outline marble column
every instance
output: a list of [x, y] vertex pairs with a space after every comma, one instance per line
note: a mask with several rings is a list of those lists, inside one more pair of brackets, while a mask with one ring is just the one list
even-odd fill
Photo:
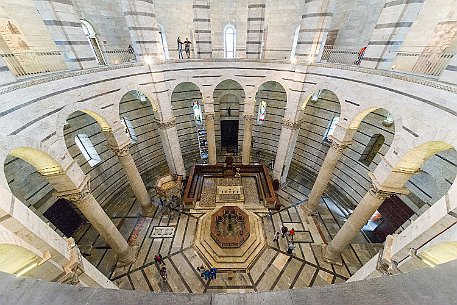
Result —
[[331, 179], [333, 175], [333, 172], [336, 167], [338, 162], [341, 158], [344, 150], [350, 143], [338, 143], [334, 138], [328, 151], [317, 177], [314, 183], [306, 204], [301, 206], [307, 215], [311, 215], [317, 213], [320, 199]]
[[[298, 131], [299, 125], [291, 118], [282, 118], [282, 125], [279, 142], [274, 165], [273, 174], [273, 179], [276, 179], [282, 183], [284, 183], [287, 177], [283, 175], [287, 166], [287, 173], [288, 171], [288, 167], [291, 161], [296, 142], [298, 135]], [[286, 163], [289, 162], [289, 164]]]
[[118, 256], [118, 266], [124, 266], [132, 264], [136, 259], [136, 249], [129, 246], [127, 242], [114, 224], [90, 192], [90, 180], [88, 175], [78, 189], [64, 192], [57, 192], [57, 197], [65, 199], [75, 204], [100, 235]]
[[396, 51], [400, 48], [404, 41], [422, 7], [425, 0], [416, 0], [412, 1], [400, 0], [386, 0], [385, 4], [370, 39], [362, 61], [360, 66], [377, 69], [390, 69], [393, 61], [396, 55]]
[[252, 114], [245, 114], [243, 115], [244, 119], [244, 130], [242, 152], [242, 164], [247, 165], [250, 163], [251, 152], [252, 144], [252, 134], [254, 115]]
[[121, 148], [117, 147], [109, 147], [119, 157], [119, 161], [125, 172], [130, 185], [141, 207], [141, 215], [147, 217], [152, 217], [155, 211], [155, 207], [152, 205], [151, 200], [137, 167], [131, 154], [129, 150], [129, 144]]
[[215, 114], [213, 113], [205, 113], [205, 126], [207, 138], [208, 148], [208, 163], [212, 165], [216, 164], [217, 163], [216, 150], [215, 129], [215, 124], [214, 120], [215, 118]]
[[33, 0], [56, 45], [63, 55], [66, 63], [69, 68], [73, 70], [90, 68], [95, 67], [99, 67], [91, 46], [85, 34], [79, 17], [77, 14], [75, 7], [71, 1], [43, 0]]
[[347, 220], [337, 234], [324, 250], [324, 260], [331, 263], [341, 264], [341, 260], [340, 256], [342, 252], [359, 233], [363, 227], [376, 211], [387, 197], [394, 193], [385, 191], [373, 184], [369, 190], [362, 199], [352, 214]]
[[185, 177], [186, 173], [183, 160], [177, 132], [176, 127], [176, 120], [173, 118], [169, 120], [164, 122], [159, 122], [158, 125], [160, 132], [162, 145], [170, 171], [173, 174], [180, 175]]
[[315, 61], [315, 58], [319, 56], [326, 40], [333, 16], [336, 0], [313, 0], [311, 1], [304, 1], [304, 13], [302, 17], [299, 34], [297, 42], [297, 48], [295, 56], [303, 60], [308, 60], [311, 62]]

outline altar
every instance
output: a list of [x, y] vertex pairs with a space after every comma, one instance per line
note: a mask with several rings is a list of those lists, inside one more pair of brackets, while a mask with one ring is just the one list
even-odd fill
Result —
[[243, 188], [242, 186], [219, 186], [219, 184], [216, 188], [216, 203], [227, 202], [235, 202], [244, 203], [244, 199]]

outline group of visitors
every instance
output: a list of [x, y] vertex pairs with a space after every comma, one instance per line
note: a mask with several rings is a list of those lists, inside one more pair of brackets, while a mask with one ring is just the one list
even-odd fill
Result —
[[185, 49], [185, 53], [186, 53], [188, 60], [190, 57], [190, 48], [191, 42], [190, 42], [187, 37], [184, 42], [182, 42], [180, 37], [177, 38], [178, 50], [178, 57], [179, 59], [183, 59], [182, 49], [184, 44]]
[[[295, 248], [294, 240], [295, 232], [294, 228], [291, 228], [290, 230], [285, 226], [283, 225], [281, 229], [282, 237], [282, 238], [286, 238], [289, 237], [290, 239], [289, 243], [288, 244], [287, 252], [290, 256], [292, 253], [292, 252]], [[274, 242], [278, 242], [279, 240], [279, 236], [281, 235], [279, 231], [277, 231], [274, 236], [273, 241]]]
[[203, 266], [197, 267], [197, 271], [201, 273], [200, 274], [203, 279], [203, 276], [205, 280], [209, 282], [214, 279], [216, 279], [217, 271], [217, 269], [213, 267], [208, 268], [210, 269], [205, 268], [205, 266], [201, 265]]

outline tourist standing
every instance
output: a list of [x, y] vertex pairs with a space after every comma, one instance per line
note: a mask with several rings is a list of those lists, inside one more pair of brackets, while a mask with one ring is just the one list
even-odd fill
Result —
[[289, 231], [287, 227], [283, 225], [281, 229], [283, 239], [285, 237], [288, 232]]
[[355, 63], [356, 65], [360, 65], [361, 62], [363, 58], [365, 52], [367, 48], [368, 47], [363, 47], [359, 50], [358, 54], [358, 58], [356, 62]]
[[188, 60], [190, 57], [190, 47], [191, 43], [188, 39], [187, 37], [185, 41], [184, 40], [185, 50]]
[[292, 227], [290, 231], [289, 230], [289, 235], [291, 238], [292, 241], [294, 239], [295, 231]]
[[211, 267], [210, 270], [210, 277], [211, 281], [212, 279], [216, 279], [216, 277], [217, 269], [213, 267]]
[[182, 50], [183, 43], [180, 38], [180, 37], [177, 38], [178, 52], [178, 59], [183, 59]]
[[159, 272], [164, 282], [167, 282], [167, 272], [166, 267], [162, 267]]
[[159, 265], [160, 264], [161, 264], [165, 265], [165, 261], [164, 263], [163, 258], [161, 254], [159, 253], [155, 255], [154, 259], [155, 263]]
[[277, 230], [277, 232], [275, 234], [273, 241], [274, 242], [278, 242], [280, 234]]
[[210, 277], [210, 270], [205, 270], [203, 274], [204, 274], [205, 280], [209, 282], [211, 280]]
[[291, 240], [288, 246], [287, 252], [290, 256], [292, 253], [292, 252], [295, 248], [294, 242], [292, 241]]

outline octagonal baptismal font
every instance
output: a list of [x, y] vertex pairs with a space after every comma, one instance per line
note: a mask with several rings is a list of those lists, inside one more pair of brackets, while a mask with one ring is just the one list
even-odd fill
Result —
[[266, 245], [262, 222], [259, 216], [239, 206], [231, 205], [226, 205], [208, 212], [200, 218], [197, 229], [195, 242], [194, 246], [206, 259], [209, 264], [219, 269], [242, 270], [249, 269], [258, 255]]

